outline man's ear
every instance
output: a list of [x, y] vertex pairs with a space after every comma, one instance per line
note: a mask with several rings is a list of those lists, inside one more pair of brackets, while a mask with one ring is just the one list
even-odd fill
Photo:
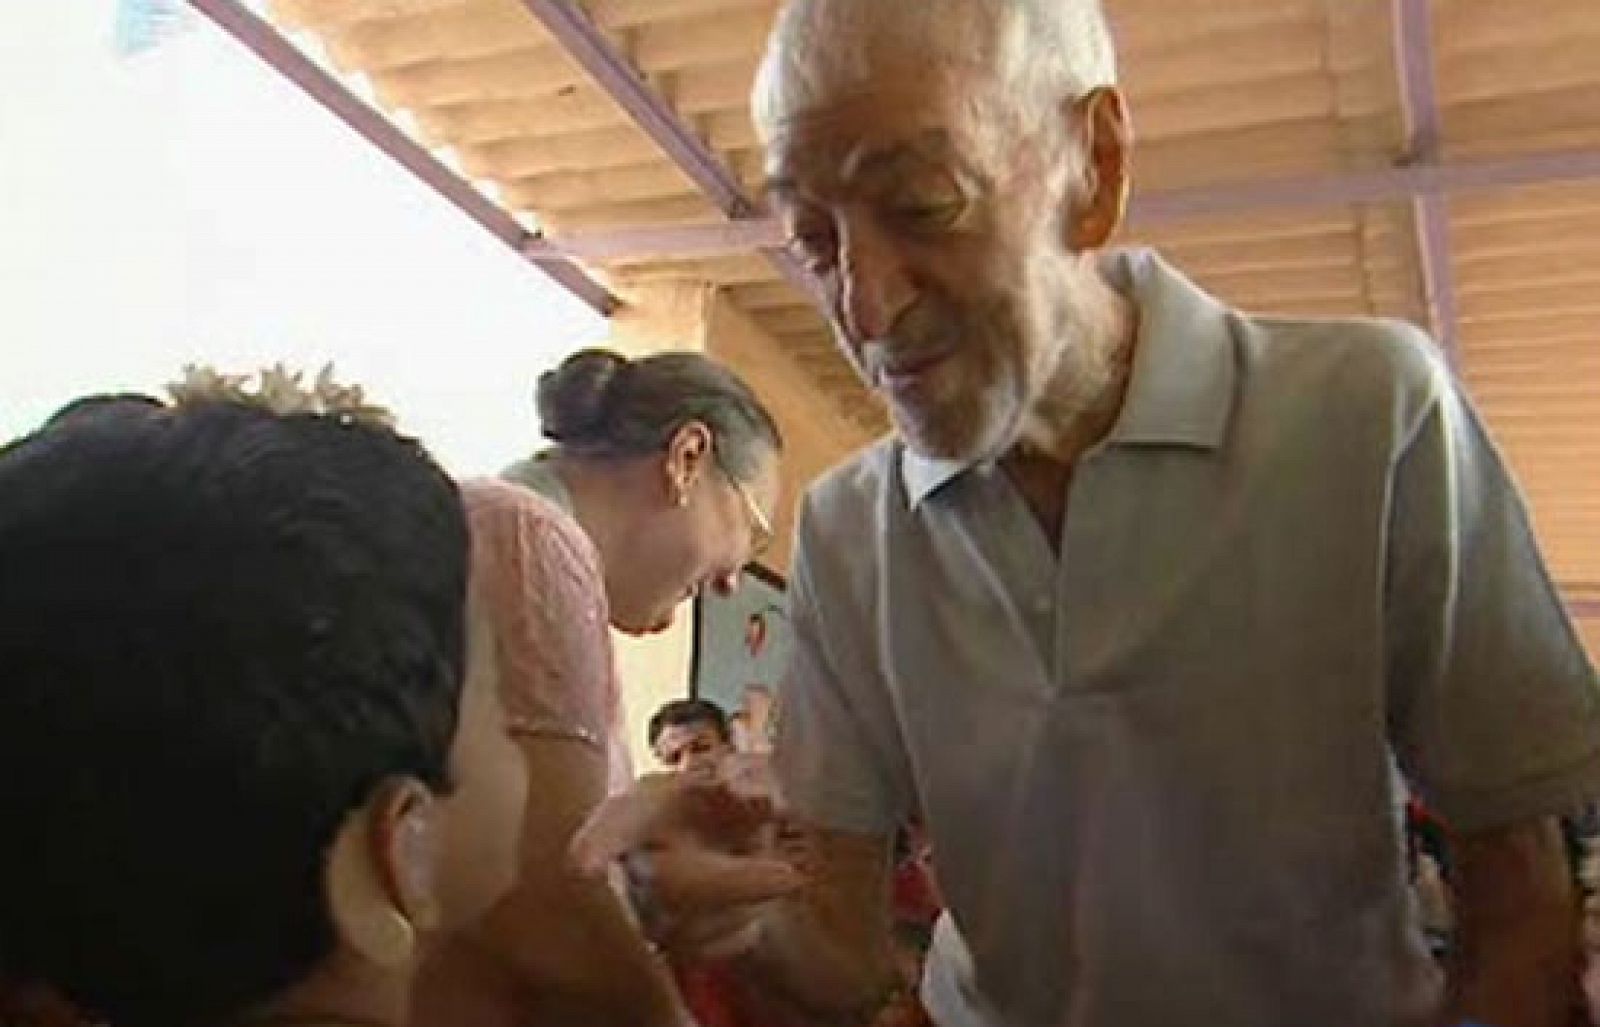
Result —
[[390, 968], [406, 965], [416, 956], [416, 932], [434, 927], [440, 918], [436, 886], [437, 850], [436, 805], [428, 788], [412, 778], [394, 778], [381, 783], [363, 807], [350, 813], [341, 826], [328, 860], [326, 884], [331, 917], [342, 944], [375, 965]]
[[1066, 115], [1072, 120], [1068, 130], [1078, 140], [1084, 161], [1083, 187], [1075, 197], [1067, 226], [1067, 243], [1072, 250], [1080, 252], [1104, 247], [1124, 219], [1131, 182], [1131, 162], [1133, 131], [1124, 96], [1114, 87], [1098, 87], [1071, 104]]

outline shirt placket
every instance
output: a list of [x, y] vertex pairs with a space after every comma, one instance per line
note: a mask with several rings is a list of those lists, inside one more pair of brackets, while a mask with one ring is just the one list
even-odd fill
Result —
[[981, 518], [984, 534], [981, 543], [997, 572], [1015, 617], [1028, 640], [1047, 694], [1054, 690], [1054, 673], [1057, 663], [1057, 584], [1060, 563], [1045, 533], [1020, 494], [999, 469], [990, 467], [982, 473]]

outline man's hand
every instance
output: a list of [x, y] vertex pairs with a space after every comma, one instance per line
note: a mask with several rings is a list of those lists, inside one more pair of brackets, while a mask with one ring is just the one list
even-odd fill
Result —
[[571, 857], [582, 874], [599, 875], [615, 860], [624, 859], [644, 929], [654, 942], [674, 954], [688, 956], [730, 956], [750, 950], [758, 938], [762, 903], [799, 889], [804, 880], [800, 871], [771, 845], [776, 814], [767, 790], [735, 773], [723, 782], [705, 783], [670, 774], [646, 776], [628, 792], [605, 800], [573, 838]]
[[884, 1003], [895, 994], [899, 980], [889, 934], [890, 837], [825, 830], [778, 816], [762, 761], [741, 764], [737, 759], [728, 765], [721, 783], [710, 785], [666, 775], [643, 778], [631, 792], [605, 801], [574, 839], [570, 855], [582, 872], [598, 874], [620, 856], [629, 864], [646, 930], [673, 955], [690, 959], [712, 955], [745, 957], [741, 969], [758, 988], [824, 1022], [868, 1023], [883, 1012], [886, 1024], [899, 1024]]

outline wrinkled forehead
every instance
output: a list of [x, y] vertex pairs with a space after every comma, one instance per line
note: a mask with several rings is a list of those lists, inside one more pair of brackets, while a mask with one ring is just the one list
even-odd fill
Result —
[[925, 87], [952, 78], [996, 78], [1001, 64], [1002, 36], [992, 5], [957, 0], [920, 0], [905, 2], [881, 0], [795, 0], [781, 14], [772, 35], [753, 90], [752, 105], [760, 136], [768, 143], [788, 125], [812, 112], [855, 104], [876, 103], [908, 114], [926, 96]]
[[1015, 7], [1010, 2], [988, 3], [977, 0], [793, 0], [779, 15], [769, 39], [757, 85], [760, 108], [769, 104], [780, 109], [811, 91], [876, 77], [885, 68], [963, 61], [993, 68], [1005, 62], [1002, 53], [1022, 43]]
[[948, 168], [976, 174], [997, 137], [1001, 118], [982, 70], [954, 62], [945, 64], [908, 64], [896, 69], [886, 65], [876, 75], [812, 92], [809, 106], [792, 110], [771, 123], [764, 152], [768, 190], [778, 199], [794, 193], [823, 194], [872, 188], [881, 183], [914, 179], [919, 173]]

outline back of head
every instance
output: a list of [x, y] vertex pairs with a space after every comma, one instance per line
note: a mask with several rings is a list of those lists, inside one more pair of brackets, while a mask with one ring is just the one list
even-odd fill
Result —
[[466, 532], [455, 488], [415, 445], [384, 429], [333, 416], [281, 416], [242, 404], [218, 402], [133, 416], [67, 418], [0, 452], [0, 800], [9, 836], [0, 850], [0, 967], [15, 978], [48, 982], [82, 1007], [121, 1026], [213, 1023], [288, 986], [329, 955], [335, 942], [322, 891], [326, 851], [344, 818], [387, 776], [407, 775], [444, 788], [462, 675]]
[[699, 420], [710, 430], [729, 471], [744, 481], [754, 476], [764, 456], [781, 448], [781, 437], [775, 421], [751, 389], [728, 368], [698, 353], [666, 352], [632, 360], [611, 351], [592, 348], [575, 354], [539, 379], [537, 394], [538, 411], [545, 435], [574, 457], [621, 458], [644, 456], [664, 451], [676, 431], [686, 423]]
[[1115, 56], [1109, 29], [1099, 0], [919, 0], [910, 3], [879, 0], [791, 0], [778, 16], [753, 88], [752, 109], [759, 136], [769, 143], [785, 116], [813, 107], [834, 91], [871, 81], [885, 45], [924, 64], [976, 65], [993, 72], [1001, 89], [1018, 103], [1030, 125], [1065, 101], [1077, 99], [1097, 87], [1116, 84]]

